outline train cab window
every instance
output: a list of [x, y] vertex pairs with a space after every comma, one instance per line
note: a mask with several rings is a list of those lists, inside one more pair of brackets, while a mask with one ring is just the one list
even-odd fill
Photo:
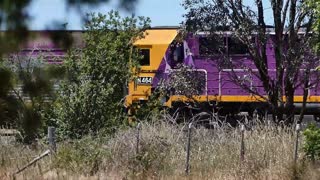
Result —
[[182, 63], [184, 58], [184, 53], [183, 46], [181, 45], [176, 45], [176, 46], [173, 52], [173, 60], [178, 63]]
[[139, 52], [142, 57], [139, 62], [141, 66], [150, 66], [150, 49], [140, 49]]
[[184, 48], [182, 43], [173, 42], [170, 46], [170, 58], [174, 61], [171, 64], [172, 67], [174, 67], [178, 64], [182, 63], [184, 59]]
[[242, 43], [238, 40], [236, 38], [228, 37], [228, 53], [231, 54], [248, 54], [249, 52], [249, 51], [246, 45]]
[[225, 53], [225, 49], [226, 43], [225, 38], [219, 37], [200, 37], [199, 40], [199, 52], [201, 56], [205, 56], [218, 55], [222, 53]]

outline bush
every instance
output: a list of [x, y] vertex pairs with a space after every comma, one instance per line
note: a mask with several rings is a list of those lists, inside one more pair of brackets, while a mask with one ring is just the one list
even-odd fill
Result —
[[71, 143], [66, 143], [60, 148], [54, 161], [54, 167], [59, 169], [63, 169], [67, 171], [76, 173], [80, 172], [85, 175], [92, 175], [96, 174], [99, 170], [103, 170], [103, 166], [102, 163], [107, 151], [101, 147], [101, 142], [96, 138], [90, 137], [86, 137], [78, 141], [74, 141]]
[[[138, 53], [133, 47], [133, 38], [141, 35], [143, 29], [148, 26], [149, 19], [139, 18], [121, 18], [118, 13], [113, 11], [106, 15], [93, 15], [89, 16], [90, 21], [85, 27], [86, 32], [84, 38], [85, 47], [80, 50], [76, 50], [70, 51], [65, 62], [67, 79], [62, 82], [60, 95], [55, 103], [53, 112], [51, 118], [59, 128], [60, 132], [63, 137], [78, 138], [90, 134], [94, 135], [103, 129], [108, 133], [113, 133], [116, 129], [125, 119], [123, 109], [123, 101], [126, 94], [124, 94], [127, 82], [130, 76], [130, 71], [137, 61], [139, 57]], [[131, 57], [132, 64], [128, 64]]]
[[316, 127], [316, 125], [315, 124], [311, 124], [306, 128], [308, 129], [304, 130], [303, 134], [305, 138], [304, 147], [303, 145], [304, 153], [305, 151], [307, 157], [312, 160], [312, 161], [317, 160], [320, 158], [320, 128]]
[[51, 65], [46, 65], [40, 55], [35, 58], [31, 58], [32, 56], [17, 53], [2, 61], [0, 65], [0, 78], [1, 76], [0, 85], [0, 125], [9, 124], [13, 128], [18, 129], [24, 137], [24, 143], [32, 143], [40, 136], [42, 128], [45, 123], [42, 115], [51, 102], [47, 99], [54, 99], [53, 85], [52, 81], [56, 78], [48, 72]]

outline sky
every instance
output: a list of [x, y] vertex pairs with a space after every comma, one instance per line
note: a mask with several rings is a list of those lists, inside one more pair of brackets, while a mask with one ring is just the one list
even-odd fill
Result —
[[[29, 24], [29, 29], [34, 30], [41, 30], [50, 28], [54, 22], [59, 21], [59, 23], [67, 23], [67, 29], [72, 30], [83, 30], [83, 24], [80, 15], [76, 9], [71, 9], [66, 7], [64, 0], [33, 0], [28, 10], [31, 16], [31, 20]], [[143, 16], [150, 17], [152, 22], [150, 26], [177, 26], [184, 20], [183, 16], [186, 12], [181, 4], [184, 0], [139, 0], [139, 2], [136, 6], [135, 15], [139, 16]], [[99, 12], [105, 14], [113, 9], [120, 11], [121, 15], [126, 16], [132, 14], [118, 8], [117, 0], [111, 0], [111, 3], [105, 3], [95, 7], [84, 7], [83, 10], [85, 12]], [[269, 7], [265, 7], [265, 12], [267, 16], [266, 20], [269, 25], [271, 19], [269, 14], [271, 13], [271, 9]], [[253, 0], [245, 0], [244, 2], [249, 5], [255, 1]], [[268, 2], [270, 0], [262, 0]]]
[[[33, 30], [39, 30], [46, 29], [52, 25], [52, 22], [59, 21], [64, 23], [68, 23], [67, 28], [71, 30], [79, 30], [83, 29], [83, 23], [81, 22], [81, 18], [77, 10], [73, 9], [67, 8], [63, 0], [34, 0], [28, 9], [31, 16], [31, 21], [29, 24], [29, 28]], [[152, 21], [151, 26], [178, 26], [183, 20], [182, 16], [185, 12], [184, 8], [181, 6], [182, 0], [139, 0], [139, 2], [136, 6], [135, 15], [139, 16], [143, 16], [150, 17]], [[92, 8], [85, 7], [83, 11], [88, 12], [99, 12], [105, 14], [113, 9], [121, 11], [120, 12], [122, 16], [130, 15], [132, 14], [118, 8], [117, 1], [115, 0], [111, 0], [111, 2], [102, 4], [96, 7], [90, 7]]]

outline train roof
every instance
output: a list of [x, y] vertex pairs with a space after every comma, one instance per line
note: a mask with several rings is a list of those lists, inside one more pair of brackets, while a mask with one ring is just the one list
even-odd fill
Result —
[[151, 29], [156, 29], [160, 30], [165, 29], [176, 29], [177, 30], [182, 28], [179, 26], [155, 26], [150, 28]]
[[150, 45], [169, 45], [175, 38], [179, 32], [178, 29], [172, 28], [174, 29], [162, 29], [164, 28], [158, 29], [156, 29], [152, 28], [154, 29], [149, 29], [145, 31], [145, 37], [141, 38], [143, 39], [138, 39], [134, 44], [139, 46]]

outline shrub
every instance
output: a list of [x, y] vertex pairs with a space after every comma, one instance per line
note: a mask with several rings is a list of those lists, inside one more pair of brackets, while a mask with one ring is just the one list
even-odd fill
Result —
[[[139, 57], [138, 53], [133, 47], [133, 38], [141, 35], [142, 31], [148, 24], [149, 20], [144, 18], [121, 18], [118, 13], [113, 11], [106, 15], [90, 15], [88, 24], [85, 27], [84, 41], [85, 45], [84, 49], [70, 51], [67, 57], [65, 64], [67, 74], [67, 79], [62, 82], [60, 95], [55, 103], [53, 116], [51, 118], [58, 127], [63, 137], [78, 138], [88, 134], [95, 134], [102, 129], [108, 133], [113, 133], [125, 118], [123, 112], [123, 99], [125, 96], [126, 83], [130, 76], [130, 71]], [[131, 57], [133, 64], [128, 64]]]
[[0, 65], [0, 78], [1, 76], [0, 85], [0, 125], [8, 124], [13, 128], [19, 129], [25, 138], [23, 139], [25, 143], [32, 143], [41, 133], [41, 129], [44, 124], [42, 114], [50, 104], [49, 99], [54, 99], [53, 85], [52, 81], [56, 78], [49, 71], [51, 65], [46, 65], [43, 60], [40, 53], [36, 58], [30, 55], [16, 53], [2, 61]]
[[311, 159], [312, 161], [316, 160], [320, 158], [320, 128], [316, 127], [316, 125], [315, 124], [311, 124], [306, 128], [308, 129], [304, 130], [303, 134], [305, 138], [304, 147], [303, 145], [304, 153], [305, 151], [307, 157]]
[[107, 151], [101, 147], [101, 142], [97, 138], [89, 137], [84, 137], [83, 139], [76, 141], [71, 142], [73, 143], [66, 143], [60, 148], [54, 161], [54, 167], [59, 169], [63, 169], [67, 171], [74, 172], [80, 172], [85, 175], [92, 175], [96, 174], [99, 170], [103, 169], [103, 165], [102, 165], [104, 157]]

